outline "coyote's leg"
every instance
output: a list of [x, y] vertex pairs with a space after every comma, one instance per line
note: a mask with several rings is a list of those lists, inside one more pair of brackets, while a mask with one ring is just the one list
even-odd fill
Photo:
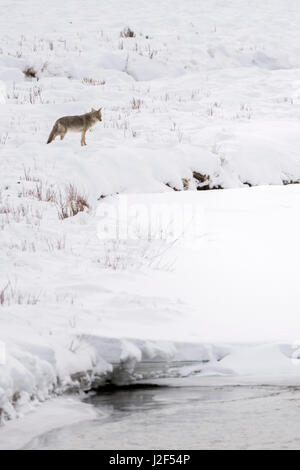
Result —
[[60, 139], [63, 140], [66, 134], [66, 132], [60, 134]]
[[81, 146], [83, 146], [87, 145], [85, 139], [85, 135], [87, 131], [87, 129], [83, 129], [81, 137]]

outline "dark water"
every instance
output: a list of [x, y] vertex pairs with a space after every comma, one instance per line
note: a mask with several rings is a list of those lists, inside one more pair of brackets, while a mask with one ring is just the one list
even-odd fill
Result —
[[87, 402], [93, 404], [99, 412], [98, 419], [59, 429], [43, 435], [31, 442], [26, 448], [47, 449], [172, 449], [180, 448], [189, 449], [300, 449], [300, 391], [297, 387], [257, 385], [251, 385], [189, 386], [177, 386], [176, 381], [167, 385], [148, 385], [103, 390], [97, 394], [87, 398]]

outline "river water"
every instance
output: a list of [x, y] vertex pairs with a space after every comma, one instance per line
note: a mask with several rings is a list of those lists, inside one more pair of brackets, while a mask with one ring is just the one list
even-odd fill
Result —
[[99, 414], [97, 419], [51, 431], [34, 439], [24, 448], [31, 449], [249, 449], [300, 449], [300, 387], [278, 384], [268, 385], [223, 383], [222, 379], [206, 383], [196, 378], [192, 381], [171, 379], [158, 381], [154, 384], [147, 383], [129, 387], [103, 390], [99, 393], [88, 397], [87, 401], [95, 406]]

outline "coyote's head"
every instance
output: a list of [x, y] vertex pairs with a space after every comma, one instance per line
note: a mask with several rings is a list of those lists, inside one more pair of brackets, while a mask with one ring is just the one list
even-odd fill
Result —
[[96, 110], [93, 108], [92, 107], [91, 113], [97, 120], [102, 121], [102, 119], [101, 112], [102, 108], [100, 108], [97, 110]]

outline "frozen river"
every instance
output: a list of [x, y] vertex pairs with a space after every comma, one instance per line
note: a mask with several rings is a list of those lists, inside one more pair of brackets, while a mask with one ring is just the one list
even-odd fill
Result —
[[158, 381], [154, 384], [146, 384], [127, 388], [107, 390], [88, 398], [88, 402], [92, 404], [100, 414], [98, 418], [65, 427], [40, 435], [24, 447], [28, 449], [300, 449], [300, 387], [282, 384], [260, 385], [248, 383], [236, 384], [222, 378], [204, 380], [198, 377], [191, 379]]

